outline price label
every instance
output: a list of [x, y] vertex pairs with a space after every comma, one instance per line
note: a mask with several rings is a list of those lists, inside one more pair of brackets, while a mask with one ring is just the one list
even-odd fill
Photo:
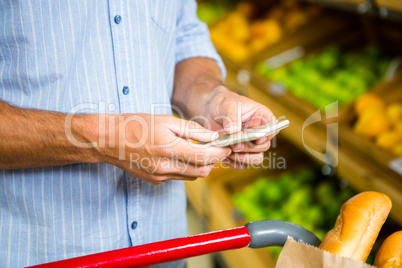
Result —
[[291, 49], [285, 51], [265, 60], [265, 64], [271, 68], [273, 69], [278, 68], [304, 56], [305, 55], [305, 51], [303, 47], [298, 46]]
[[398, 158], [391, 160], [389, 163], [389, 168], [396, 172], [397, 173], [402, 176], [402, 158]]

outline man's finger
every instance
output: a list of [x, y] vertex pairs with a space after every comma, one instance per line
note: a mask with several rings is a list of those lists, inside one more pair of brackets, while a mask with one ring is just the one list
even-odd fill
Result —
[[[277, 122], [279, 122], [278, 121], [271, 111], [266, 107], [264, 106], [260, 106], [249, 118], [245, 124], [244, 123], [244, 128], [251, 128], [269, 124], [273, 124]], [[259, 145], [264, 143], [270, 140], [276, 135], [280, 132], [277, 132], [265, 137], [260, 138], [254, 142]]]
[[195, 177], [185, 176], [176, 174], [174, 175], [159, 175], [154, 177], [154, 180], [160, 181], [164, 182], [170, 180], [178, 180], [189, 181], [193, 181], [197, 179], [199, 177]]
[[170, 152], [173, 156], [178, 158], [185, 162], [194, 164], [203, 165], [215, 164], [221, 161], [230, 155], [231, 151], [230, 147], [217, 147], [205, 145], [196, 144], [179, 138], [180, 139], [175, 145], [170, 148], [166, 148], [166, 150], [170, 150]]
[[224, 100], [220, 103], [219, 107], [219, 114], [221, 115], [222, 119], [222, 125], [226, 133], [231, 134], [235, 133], [240, 131], [242, 127], [241, 110], [241, 102], [228, 101]]
[[169, 130], [173, 132], [176, 136], [187, 139], [192, 139], [198, 141], [205, 142], [209, 142], [215, 140], [219, 137], [219, 133], [214, 131], [209, 130], [205, 128], [196, 122], [192, 121], [185, 120], [173, 117], [171, 117], [163, 123]]
[[262, 163], [263, 159], [263, 154], [261, 153], [232, 153], [228, 158], [238, 163], [240, 163], [248, 165], [259, 165]]
[[271, 111], [271, 110], [266, 107], [262, 105], [255, 109], [256, 110], [251, 110], [249, 115], [242, 115], [244, 116], [246, 120], [245, 124], [245, 128], [251, 128], [263, 125], [272, 124], [277, 122], [276, 118]]
[[177, 173], [179, 174], [166, 174], [160, 173], [162, 174], [156, 174], [155, 172], [151, 173], [141, 170], [137, 170], [134, 172], [130, 169], [123, 169], [127, 172], [151, 184], [155, 185], [159, 185], [163, 183], [168, 180], [184, 180], [193, 181], [195, 180], [200, 176], [184, 175], [179, 172]]
[[240, 163], [233, 160], [229, 158], [227, 158], [222, 162], [226, 165], [236, 170], [242, 170], [246, 169], [248, 165], [246, 164]]
[[231, 147], [233, 152], [237, 153], [241, 152], [242, 153], [261, 153], [267, 151], [270, 147], [271, 144], [270, 141], [268, 141], [262, 144], [256, 144], [256, 142], [247, 142], [236, 144]]
[[212, 169], [214, 168], [215, 164], [205, 165], [199, 165], [181, 161], [180, 159], [172, 159], [168, 162], [162, 162], [159, 166], [155, 167], [154, 174], [159, 175], [171, 175], [173, 176], [178, 175], [188, 177], [204, 177], [208, 176]]

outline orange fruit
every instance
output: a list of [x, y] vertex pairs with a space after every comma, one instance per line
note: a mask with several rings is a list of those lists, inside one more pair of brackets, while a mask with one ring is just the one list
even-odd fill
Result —
[[388, 130], [391, 126], [390, 121], [386, 115], [385, 110], [377, 107], [371, 107], [364, 110], [359, 117], [354, 127], [354, 130], [356, 134], [369, 138], [375, 137], [383, 133]]
[[357, 114], [360, 114], [367, 109], [376, 107], [379, 108], [385, 108], [385, 103], [381, 98], [376, 95], [372, 93], [368, 93], [363, 95], [362, 95], [356, 100], [355, 105], [355, 110]]
[[387, 115], [391, 121], [395, 124], [398, 122], [402, 122], [402, 103], [393, 103], [386, 108], [386, 111]]
[[384, 132], [378, 136], [376, 140], [376, 144], [380, 147], [387, 150], [391, 150], [397, 145], [402, 142], [402, 137], [401, 133], [400, 133], [395, 130], [391, 130], [393, 131], [388, 131]]
[[402, 135], [402, 120], [397, 122], [394, 124], [394, 129]]
[[402, 143], [398, 143], [400, 144], [396, 145], [394, 149], [393, 148], [393, 153], [397, 156], [402, 157]]

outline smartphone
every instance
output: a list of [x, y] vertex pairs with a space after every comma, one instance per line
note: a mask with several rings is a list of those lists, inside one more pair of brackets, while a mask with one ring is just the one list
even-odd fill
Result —
[[224, 147], [233, 145], [239, 143], [257, 140], [258, 139], [272, 134], [289, 126], [290, 123], [289, 120], [278, 121], [276, 124], [269, 124], [252, 128], [245, 129], [239, 132], [232, 134], [224, 134], [220, 136], [217, 140], [210, 142], [204, 143], [206, 142], [202, 142], [198, 143], [212, 146]]

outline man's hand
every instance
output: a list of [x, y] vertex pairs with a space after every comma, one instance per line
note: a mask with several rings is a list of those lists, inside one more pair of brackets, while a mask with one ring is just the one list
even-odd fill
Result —
[[[278, 121], [267, 107], [245, 97], [229, 91], [223, 83], [219, 68], [214, 60], [206, 58], [191, 58], [181, 62], [176, 65], [175, 78], [175, 85], [173, 95], [173, 103], [178, 108], [187, 116], [195, 120], [205, 127], [223, 133], [234, 133], [246, 128], [254, 127]], [[236, 169], [244, 169], [249, 164], [259, 165], [263, 159], [263, 153], [270, 148], [270, 141], [274, 135], [259, 139], [255, 142], [243, 143], [232, 146], [233, 153], [223, 162]]]
[[[219, 86], [211, 91], [203, 104], [200, 104], [200, 109], [208, 120], [200, 123], [213, 130], [230, 134], [235, 133], [243, 129], [255, 127], [277, 122], [277, 120], [270, 110], [266, 107], [250, 99], [232, 92], [223, 86]], [[257, 165], [263, 161], [263, 152], [267, 151], [270, 147], [270, 140], [276, 135], [272, 135], [258, 139], [253, 142], [247, 142], [241, 143], [231, 146], [233, 153], [223, 162], [227, 165], [240, 170], [246, 168], [248, 164]]]
[[167, 180], [190, 180], [207, 176], [216, 163], [226, 158], [231, 152], [230, 148], [217, 148], [194, 144], [184, 139], [191, 139], [208, 142], [216, 138], [217, 133], [204, 128], [197, 123], [179, 119], [168, 115], [130, 114], [105, 115], [91, 114], [85, 114], [73, 115], [46, 111], [17, 108], [0, 101], [0, 120], [3, 126], [0, 130], [0, 169], [14, 169], [78, 163], [95, 163], [104, 162], [112, 164], [121, 168], [127, 172], [153, 184], [159, 184]]
[[[103, 161], [117, 166], [141, 179], [153, 184], [159, 184], [167, 180], [194, 180], [199, 177], [206, 177], [214, 166], [217, 163], [225, 159], [231, 152], [230, 148], [224, 148], [208, 147], [204, 145], [198, 145], [187, 139], [193, 139], [199, 141], [208, 142], [217, 138], [219, 133], [208, 130], [195, 122], [179, 119], [169, 115], [129, 114], [123, 115], [108, 115], [108, 122], [113, 117], [113, 121], [116, 122], [116, 130], [108, 128], [107, 133], [117, 133], [114, 141], [116, 146], [108, 142], [103, 148], [98, 146], [98, 149], [103, 156]], [[110, 140], [109, 136], [106, 140]]]

